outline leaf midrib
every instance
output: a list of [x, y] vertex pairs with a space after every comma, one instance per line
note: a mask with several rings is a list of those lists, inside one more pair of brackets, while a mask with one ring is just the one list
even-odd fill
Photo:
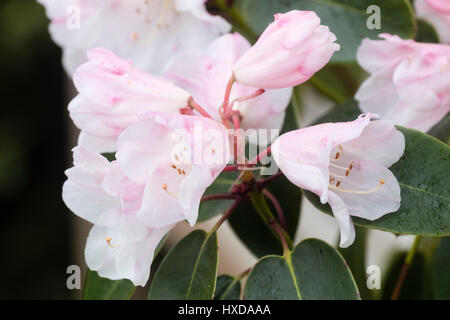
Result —
[[448, 198], [439, 194], [434, 193], [424, 189], [420, 188], [416, 186], [410, 185], [400, 182], [399, 181], [399, 185], [404, 187], [415, 191], [424, 193], [434, 197], [442, 199], [447, 201], [450, 202], [450, 198]]
[[186, 295], [186, 299], [188, 300], [190, 299], [191, 291], [193, 285], [194, 279], [196, 275], [199, 262], [203, 253], [205, 247], [211, 235], [211, 234], [208, 233], [205, 238], [199, 251], [199, 253], [194, 265], [194, 268], [190, 280], [188, 288]]

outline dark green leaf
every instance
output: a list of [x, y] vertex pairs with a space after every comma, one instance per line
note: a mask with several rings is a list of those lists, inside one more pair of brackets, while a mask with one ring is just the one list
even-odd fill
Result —
[[433, 261], [432, 272], [432, 285], [433, 295], [435, 299], [441, 299], [450, 300], [450, 278], [449, 274], [450, 268], [450, 236], [442, 239], [439, 245], [436, 250]]
[[261, 259], [250, 273], [245, 289], [244, 298], [250, 300], [258, 300], [262, 299], [271, 300], [326, 299], [359, 299], [358, 290], [349, 269], [341, 255], [333, 248], [321, 240], [313, 239], [307, 239], [298, 244], [291, 253], [284, 256], [268, 256]]
[[149, 299], [156, 300], [167, 300], [171, 299], [184, 300], [208, 300], [213, 298], [216, 282], [218, 262], [218, 250], [217, 237], [216, 232], [210, 235], [202, 230], [197, 230], [192, 232], [180, 241], [164, 258], [155, 275], [150, 288]]
[[[329, 26], [331, 31], [337, 35], [337, 41], [341, 46], [340, 51], [334, 54], [332, 61], [337, 62], [351, 62], [356, 60], [356, 51], [363, 38], [367, 37], [375, 39], [381, 33], [389, 33], [398, 35], [403, 38], [413, 38], [415, 33], [415, 22], [412, 8], [410, 4], [407, 0], [298, 0], [244, 0], [237, 3], [253, 29], [260, 33], [273, 21], [273, 15], [276, 13], [283, 13], [294, 9], [315, 11], [321, 19], [323, 24]], [[367, 12], [367, 8], [372, 5], [377, 5], [381, 10], [381, 29], [370, 30], [367, 26], [367, 20], [373, 15]]]
[[448, 144], [450, 143], [450, 114], [448, 114], [428, 132], [431, 136], [435, 137], [445, 143]]
[[[228, 220], [233, 230], [241, 240], [258, 258], [269, 254], [281, 254], [282, 250], [280, 243], [262, 220], [259, 215], [253, 207], [250, 201], [242, 201], [236, 210]], [[294, 238], [298, 223], [300, 214], [301, 191], [284, 177], [281, 177], [276, 180], [272, 181], [268, 187], [267, 187], [278, 200], [283, 209], [284, 214], [288, 228], [289, 235]], [[275, 211], [270, 202], [266, 199], [272, 209], [274, 216], [276, 211]]]
[[214, 300], [239, 300], [241, 293], [241, 281], [238, 279], [228, 275], [220, 275], [217, 280], [216, 289], [214, 297]]
[[436, 31], [432, 25], [427, 22], [423, 20], [417, 20], [418, 31], [417, 32], [415, 39], [418, 42], [435, 43], [439, 43], [439, 37]]
[[[230, 207], [234, 200], [211, 200], [201, 202], [197, 222], [205, 221], [218, 215], [223, 213]], [[214, 182], [206, 191], [203, 196], [209, 195], [218, 194], [228, 194], [230, 188], [237, 177], [237, 172], [222, 172], [219, 176]]]
[[83, 300], [126, 300], [130, 299], [135, 289], [135, 288], [132, 282], [128, 280], [115, 280], [115, 281], [100, 277], [95, 271], [88, 270], [86, 276], [85, 284], [83, 294]]

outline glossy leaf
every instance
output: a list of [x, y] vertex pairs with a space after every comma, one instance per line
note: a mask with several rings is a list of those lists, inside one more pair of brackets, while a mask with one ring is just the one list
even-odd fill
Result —
[[96, 271], [87, 270], [86, 278], [85, 283], [83, 294], [83, 300], [129, 300], [134, 292], [135, 288], [132, 282], [128, 280], [115, 280], [115, 281], [100, 277]]
[[228, 275], [222, 275], [217, 278], [216, 290], [214, 296], [214, 300], [239, 300], [241, 293], [241, 281], [238, 279]]
[[[337, 41], [341, 46], [340, 51], [334, 54], [331, 61], [338, 62], [351, 62], [356, 60], [356, 51], [363, 38], [367, 37], [375, 39], [381, 33], [387, 33], [396, 34], [403, 38], [413, 38], [415, 33], [415, 22], [412, 8], [410, 3], [406, 0], [289, 0], [244, 0], [237, 3], [249, 23], [253, 29], [260, 33], [265, 29], [267, 25], [273, 21], [273, 15], [276, 13], [283, 13], [294, 9], [308, 11], [315, 11], [321, 19], [323, 24], [329, 26], [331, 31], [337, 35]], [[374, 12], [368, 13], [368, 8], [373, 5], [378, 6], [381, 10], [380, 19], [381, 17], [381, 29], [369, 29], [367, 25]]]
[[252, 270], [248, 278], [243, 298], [250, 300], [272, 300], [331, 299], [354, 300], [359, 299], [358, 290], [349, 269], [341, 255], [333, 248], [321, 240], [315, 239], [307, 239], [298, 244], [293, 251], [284, 256], [267, 256], [261, 259]]
[[217, 237], [216, 232], [210, 235], [202, 230], [197, 230], [190, 233], [177, 244], [164, 258], [155, 274], [150, 288], [149, 299], [154, 300], [167, 300], [171, 299], [184, 300], [207, 300], [212, 299], [215, 291], [218, 262], [218, 250]]

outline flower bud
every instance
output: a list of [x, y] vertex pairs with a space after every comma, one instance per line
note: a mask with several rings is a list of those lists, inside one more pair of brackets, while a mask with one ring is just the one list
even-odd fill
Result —
[[268, 26], [254, 46], [250, 49], [238, 60], [233, 69], [235, 80], [239, 83], [254, 87], [268, 89], [277, 89], [295, 86], [307, 81], [316, 72], [326, 65], [335, 51], [339, 50], [340, 46], [334, 42], [336, 37], [327, 26], [320, 25], [320, 19], [314, 12], [293, 10], [287, 13], [275, 15], [275, 21]]

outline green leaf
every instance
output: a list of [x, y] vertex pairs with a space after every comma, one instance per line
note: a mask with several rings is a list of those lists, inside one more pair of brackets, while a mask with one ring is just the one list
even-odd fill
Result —
[[[280, 243], [263, 221], [249, 200], [247, 201], [242, 201], [228, 220], [233, 230], [244, 244], [246, 245], [255, 256], [260, 257], [270, 254], [282, 254], [282, 248]], [[284, 177], [280, 177], [270, 183], [267, 188], [278, 200], [282, 207], [288, 228], [288, 234], [294, 238], [298, 223], [300, 214], [301, 191]], [[277, 213], [268, 199], [266, 199], [274, 215]]]
[[[413, 38], [415, 33], [415, 23], [413, 11], [410, 3], [406, 0], [292, 0], [244, 0], [237, 3], [242, 13], [246, 16], [248, 21], [253, 29], [260, 33], [273, 21], [273, 15], [276, 13], [283, 13], [294, 9], [308, 11], [315, 11], [319, 16], [323, 24], [329, 26], [330, 30], [337, 35], [337, 41], [341, 46], [340, 51], [335, 53], [331, 60], [335, 62], [352, 62], [356, 60], [356, 50], [361, 43], [362, 39], [368, 37], [373, 39], [378, 38], [379, 33], [389, 33], [398, 35], [403, 38]], [[367, 8], [372, 5], [377, 5], [381, 10], [381, 29], [370, 30], [367, 26], [367, 21], [373, 14], [367, 12]]]
[[222, 275], [217, 278], [216, 290], [214, 296], [214, 300], [239, 300], [241, 292], [241, 281], [234, 277], [227, 275]]
[[436, 299], [441, 299], [450, 300], [450, 279], [449, 275], [450, 265], [450, 236], [442, 239], [439, 245], [436, 250], [433, 261], [432, 272], [432, 283], [433, 297]]
[[184, 238], [174, 247], [170, 251], [164, 258], [155, 274], [150, 288], [149, 299], [154, 300], [208, 300], [213, 298], [215, 290], [218, 264], [218, 250], [217, 237], [216, 233], [208, 234], [202, 230], [197, 230], [190, 233]]
[[429, 23], [423, 20], [418, 19], [417, 22], [418, 30], [415, 39], [415, 41], [419, 42], [432, 43], [439, 43], [439, 37], [436, 31], [433, 26]]
[[[201, 202], [197, 222], [202, 222], [214, 217], [225, 212], [229, 208], [233, 202], [233, 200], [210, 200]], [[208, 195], [219, 194], [228, 194], [230, 188], [237, 177], [237, 172], [222, 172], [219, 176], [209, 188], [205, 191], [204, 196]]]
[[431, 129], [428, 133], [432, 136], [435, 137], [443, 142], [447, 144], [450, 144], [450, 113], [449, 113], [438, 123], [433, 127]]
[[253, 269], [248, 277], [244, 294], [244, 298], [250, 300], [269, 300], [330, 299], [353, 300], [359, 299], [358, 290], [349, 269], [341, 255], [333, 248], [321, 240], [315, 239], [307, 239], [298, 244], [293, 251], [283, 256], [268, 256], [261, 259]]
[[[355, 217], [352, 219], [356, 225], [401, 234], [409, 234], [435, 236], [450, 236], [450, 181], [449, 177], [450, 169], [450, 151], [448, 146], [436, 139], [419, 131], [398, 126], [396, 127], [405, 135], [406, 145], [405, 153], [399, 161], [390, 168], [396, 177], [401, 187], [401, 207], [397, 212], [388, 214], [378, 220], [371, 221]], [[304, 191], [305, 196], [311, 201], [314, 206], [326, 213], [331, 214], [331, 208], [327, 205], [322, 205], [316, 195], [308, 191]]]
[[88, 270], [86, 276], [84, 289], [83, 294], [83, 300], [129, 300], [134, 292], [135, 288], [132, 282], [128, 280], [115, 280], [115, 281], [100, 277], [97, 272]]

